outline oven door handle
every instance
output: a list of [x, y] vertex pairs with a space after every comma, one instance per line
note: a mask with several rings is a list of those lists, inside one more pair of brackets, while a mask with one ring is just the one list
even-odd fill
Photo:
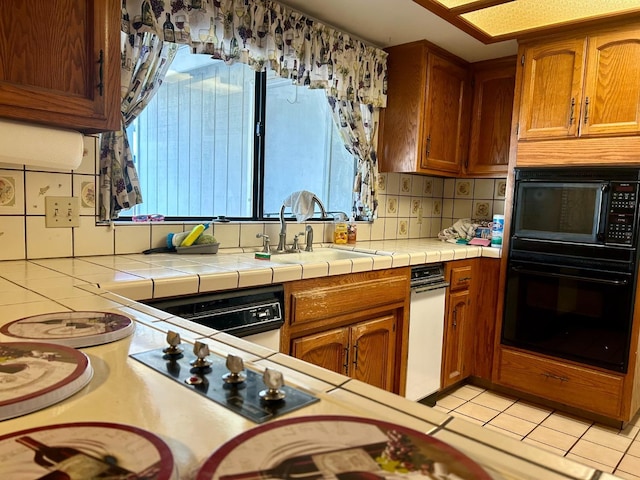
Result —
[[607, 196], [610, 189], [610, 184], [602, 184], [600, 188], [601, 192], [600, 197], [600, 203], [597, 215], [597, 224], [596, 222], [597, 229], [596, 236], [597, 240], [601, 241], [605, 241], [606, 218], [607, 218], [605, 211], [608, 201]]
[[513, 265], [512, 270], [519, 273], [531, 274], [541, 276], [559, 278], [565, 278], [578, 280], [609, 285], [620, 286], [628, 285], [628, 280], [624, 279], [618, 280], [614, 280], [576, 275], [562, 274], [563, 273], [546, 272], [528, 269]]

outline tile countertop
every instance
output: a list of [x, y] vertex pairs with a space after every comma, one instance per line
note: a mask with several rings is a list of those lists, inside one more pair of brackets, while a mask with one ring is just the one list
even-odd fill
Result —
[[[112, 422], [136, 426], [157, 434], [171, 449], [181, 479], [191, 479], [199, 467], [220, 445], [256, 424], [195, 393], [133, 359], [128, 355], [164, 347], [167, 330], [180, 332], [186, 350], [195, 340], [206, 341], [213, 355], [237, 354], [243, 358], [247, 368], [260, 372], [269, 367], [283, 371], [287, 384], [316, 395], [321, 401], [287, 414], [282, 418], [321, 414], [353, 415], [389, 421], [431, 434], [458, 449], [479, 463], [496, 479], [579, 479], [588, 480], [616, 478], [595, 469], [448, 415], [355, 380], [143, 305], [114, 291], [118, 285], [133, 285], [120, 291], [130, 293], [130, 297], [150, 298], [149, 293], [194, 293], [198, 291], [229, 288], [305, 277], [301, 265], [277, 265], [253, 259], [246, 253], [221, 254], [201, 260], [190, 255], [135, 255], [0, 262], [0, 326], [26, 316], [52, 312], [90, 310], [123, 313], [136, 321], [136, 330], [131, 336], [111, 343], [81, 349], [89, 358], [95, 372], [91, 382], [74, 395], [54, 405], [36, 412], [0, 422], [0, 435], [40, 426], [73, 422]], [[370, 260], [368, 270], [373, 269], [484, 255], [486, 249], [447, 244], [436, 241], [402, 242], [369, 242], [357, 247], [387, 253], [387, 260]], [[334, 261], [328, 266], [309, 269], [314, 276], [331, 274]], [[0, 342], [11, 342], [17, 339], [0, 334]], [[350, 263], [352, 270], [362, 268], [357, 260]]]
[[[205, 254], [185, 254], [166, 253], [43, 259], [0, 262], [0, 276], [12, 281], [17, 281], [37, 292], [37, 288], [30, 287], [40, 283], [30, 279], [56, 273], [71, 277], [77, 284], [88, 283], [135, 300], [141, 300], [249, 287], [326, 276], [485, 256], [499, 259], [501, 250], [496, 248], [460, 245], [442, 242], [436, 239], [360, 242], [355, 245], [336, 246], [331, 244], [313, 247], [315, 252], [327, 247], [373, 254], [372, 256], [328, 261], [312, 261], [296, 264], [254, 259], [255, 249], [220, 249], [217, 255]], [[286, 259], [286, 254], [277, 256]], [[304, 259], [305, 251], [299, 255]], [[45, 288], [51, 288], [45, 281]]]

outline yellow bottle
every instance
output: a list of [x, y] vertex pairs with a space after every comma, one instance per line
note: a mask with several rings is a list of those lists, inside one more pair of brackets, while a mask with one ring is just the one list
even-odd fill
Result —
[[348, 240], [348, 231], [347, 224], [343, 222], [335, 224], [334, 233], [334, 244], [346, 244]]

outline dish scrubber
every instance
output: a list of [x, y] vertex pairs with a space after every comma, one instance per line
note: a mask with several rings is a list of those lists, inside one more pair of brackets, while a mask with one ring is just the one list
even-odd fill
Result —
[[271, 255], [270, 253], [262, 252], [256, 252], [254, 256], [255, 259], [268, 260], [270, 259]]

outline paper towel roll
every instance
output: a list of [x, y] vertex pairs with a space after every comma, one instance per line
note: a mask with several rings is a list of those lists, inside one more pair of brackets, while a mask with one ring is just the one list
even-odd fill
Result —
[[83, 153], [83, 135], [76, 131], [52, 128], [8, 120], [0, 119], [0, 162], [22, 164], [29, 166], [37, 166], [60, 169], [75, 169], [81, 164]]

